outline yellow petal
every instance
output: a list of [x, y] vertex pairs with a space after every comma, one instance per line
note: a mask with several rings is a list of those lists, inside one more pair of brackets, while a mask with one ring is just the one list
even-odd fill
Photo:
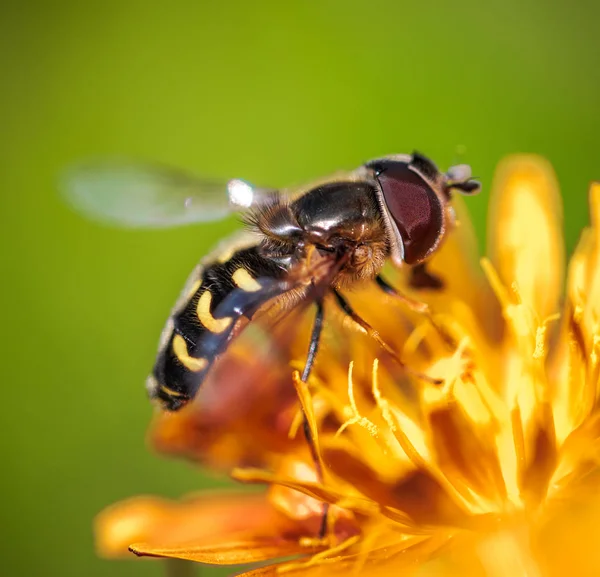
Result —
[[278, 529], [289, 530], [290, 522], [273, 509], [263, 494], [206, 493], [201, 496], [192, 497], [180, 502], [142, 496], [118, 503], [106, 509], [97, 516], [95, 523], [96, 550], [102, 557], [115, 557], [128, 555], [128, 547], [134, 542], [145, 542], [150, 546], [171, 547], [192, 542], [204, 544], [222, 539], [231, 540], [231, 535], [246, 532], [254, 534], [264, 533], [267, 528], [272, 533]]
[[[494, 446], [494, 432], [491, 426], [486, 427], [470, 419], [461, 407], [451, 403], [448, 407], [435, 409], [428, 416], [431, 432], [432, 444], [435, 449], [437, 465], [442, 473], [459, 488], [468, 486], [471, 498], [475, 497], [474, 493], [485, 499], [498, 502], [505, 498], [506, 492], [499, 461]], [[471, 504], [477, 511], [476, 500]]]
[[569, 262], [566, 295], [558, 344], [553, 351], [549, 373], [552, 379], [552, 399], [558, 440], [562, 441], [587, 418], [597, 401], [598, 391], [598, 382], [593, 375], [598, 369], [600, 302], [600, 183], [593, 183], [590, 189], [590, 212], [592, 226], [583, 230], [577, 247]]
[[[312, 533], [316, 533], [319, 529], [323, 513], [324, 506], [323, 502], [294, 489], [273, 483], [269, 489], [268, 494], [270, 503], [287, 517], [303, 524], [309, 532], [312, 528]], [[312, 465], [304, 461], [290, 457], [283, 462], [282, 467], [278, 470], [279, 475], [289, 478], [300, 479], [310, 482], [318, 482], [318, 476]]]
[[551, 165], [543, 158], [531, 155], [509, 157], [500, 164], [495, 175], [490, 201], [489, 216], [489, 254], [504, 285], [516, 293], [523, 303], [537, 313], [539, 321], [557, 312], [562, 289], [564, 262], [564, 252], [562, 232], [562, 204], [558, 184]]
[[444, 280], [445, 286], [442, 294], [438, 296], [435, 292], [426, 298], [435, 312], [452, 315], [469, 327], [471, 319], [466, 315], [461, 314], [464, 309], [457, 307], [452, 310], [445, 310], [444, 302], [452, 302], [453, 298], [469, 305], [468, 311], [475, 314], [480, 325], [484, 336], [494, 343], [502, 333], [501, 312], [498, 302], [489, 285], [485, 280], [480, 267], [476, 235], [463, 199], [457, 196], [452, 202], [456, 215], [456, 225], [439, 251], [432, 258], [428, 266], [430, 271]]
[[299, 491], [317, 500], [353, 510], [365, 514], [376, 513], [379, 509], [379, 505], [371, 500], [357, 496], [349, 487], [327, 487], [320, 483], [311, 482], [280, 476], [258, 469], [234, 469], [231, 474], [232, 478], [245, 483], [255, 483], [276, 484]]
[[594, 364], [598, 363], [598, 353], [597, 346], [598, 342], [600, 318], [600, 205], [600, 183], [593, 183], [590, 190], [590, 213], [592, 225], [592, 238], [586, 255], [587, 259], [586, 275], [587, 279], [586, 286], [582, 287], [585, 302], [582, 321], [584, 335], [588, 341], [588, 351]]
[[139, 556], [174, 558], [191, 561], [217, 565], [229, 565], [251, 563], [290, 556], [298, 554], [313, 554], [323, 549], [323, 547], [317, 547], [312, 543], [308, 545], [302, 543], [298, 540], [287, 540], [277, 537], [259, 537], [240, 540], [233, 539], [225, 540], [217, 545], [195, 545], [172, 547], [157, 546], [146, 543], [133, 544], [130, 548], [131, 552]]
[[244, 573], [238, 577], [294, 576], [319, 577], [365, 575], [376, 577], [395, 577], [399, 575], [412, 575], [412, 570], [448, 542], [451, 532], [441, 531], [436, 536], [408, 535], [400, 538], [396, 535], [393, 541], [388, 542], [391, 534], [375, 536], [371, 540], [359, 541], [351, 550], [339, 552], [335, 548], [321, 552], [311, 558], [295, 560], [254, 570]]
[[595, 577], [600, 574], [600, 549], [597, 545], [600, 528], [600, 504], [597, 479], [594, 483], [592, 479], [597, 476], [597, 470], [587, 476], [586, 482], [591, 487], [583, 488], [578, 482], [552, 511], [555, 515], [545, 523], [536, 539], [540, 565], [544, 568], [543, 577], [561, 577], [565, 575], [571, 575], [579, 577]]
[[445, 492], [438, 482], [427, 470], [413, 470], [391, 483], [385, 483], [376, 473], [358, 459], [354, 459], [342, 451], [326, 450], [324, 454], [325, 461], [334, 473], [349, 482], [368, 498], [382, 505], [382, 512], [387, 515], [389, 508], [395, 510], [394, 518], [396, 522], [411, 526], [420, 524], [451, 523], [464, 523], [465, 512], [459, 508]]

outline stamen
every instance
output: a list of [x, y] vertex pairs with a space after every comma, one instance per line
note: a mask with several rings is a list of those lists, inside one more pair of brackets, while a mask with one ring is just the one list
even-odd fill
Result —
[[303, 421], [303, 415], [301, 409], [295, 412], [293, 419], [290, 425], [290, 428], [288, 432], [288, 439], [292, 440], [295, 439], [302, 425]]
[[348, 376], [348, 396], [350, 404], [350, 411], [352, 416], [340, 426], [334, 437], [340, 436], [345, 429], [352, 425], [357, 424], [365, 429], [374, 437], [379, 437], [379, 431], [376, 425], [366, 418], [361, 416], [358, 410], [354, 394], [354, 386], [352, 377], [354, 361], [351, 361], [349, 365]]
[[380, 410], [384, 420], [392, 432], [395, 432], [396, 426], [392, 418], [388, 401], [382, 397], [379, 387], [378, 376], [378, 371], [379, 361], [376, 357], [373, 362], [372, 375], [372, 392], [377, 405]]
[[[313, 413], [315, 402], [322, 400], [328, 402], [329, 406], [334, 407], [338, 398], [336, 394], [320, 380], [317, 375], [313, 373], [310, 377], [308, 385], [316, 392], [312, 394]], [[288, 432], [288, 438], [294, 440], [303, 423], [303, 410], [301, 406], [295, 413]], [[299, 362], [294, 361], [289, 364], [294, 371], [299, 373], [303, 370], [304, 364]], [[317, 400], [317, 394], [319, 395]]]
[[295, 389], [302, 408], [303, 414], [306, 419], [314, 446], [314, 451], [318, 461], [316, 464], [322, 475], [325, 469], [320, 449], [319, 436], [318, 429], [312, 405], [312, 400], [308, 386], [301, 378], [299, 371], [294, 371], [292, 376]]
[[426, 323], [422, 323], [416, 327], [415, 327], [404, 343], [402, 354], [403, 358], [404, 358], [415, 353], [420, 345], [425, 339], [430, 328]]
[[403, 419], [412, 423], [404, 414], [398, 411], [399, 414], [392, 413], [390, 416], [392, 421], [390, 428], [396, 440], [404, 452], [417, 469], [421, 468], [426, 469], [430, 468], [424, 456], [418, 451], [405, 432], [403, 427], [400, 426], [400, 420]]
[[[338, 545], [320, 552], [312, 556], [309, 560], [304, 562], [290, 563], [278, 569], [278, 573], [283, 574], [287, 572], [294, 571], [299, 569], [308, 568], [328, 559], [343, 552], [360, 541], [361, 537], [359, 534], [354, 536], [350, 537]], [[314, 540], [303, 540], [300, 541], [301, 545], [309, 546], [310, 547], [314, 546]]]
[[369, 556], [369, 552], [376, 548], [376, 545], [379, 541], [384, 533], [384, 531], [378, 530], [376, 525], [375, 527], [371, 529], [365, 534], [363, 536], [361, 544], [362, 546], [358, 552], [356, 561], [352, 568], [352, 575], [361, 575], [365, 564]]
[[443, 373], [445, 384], [441, 387], [429, 387], [423, 390], [423, 399], [425, 403], [431, 405], [441, 403], [448, 404], [454, 400], [454, 387], [458, 379], [467, 375], [469, 368], [468, 360], [463, 358], [467, 349], [469, 342], [469, 338], [465, 336], [459, 344], [452, 356], [439, 359], [434, 365], [436, 372]]
[[535, 311], [522, 302], [517, 285], [513, 282], [510, 293], [503, 284], [499, 276], [490, 261], [484, 258], [480, 262], [492, 287], [503, 307], [503, 313], [514, 339], [514, 348], [520, 352], [521, 370], [525, 370], [530, 379], [512, 379], [507, 382], [506, 397], [520, 399], [521, 403], [520, 410], [524, 411], [526, 420], [530, 417], [536, 406], [548, 402], [549, 389], [543, 360], [545, 352], [545, 336], [547, 323], [559, 316], [551, 315], [540, 323]]
[[545, 357], [545, 339], [547, 331], [547, 325], [551, 322], [560, 319], [560, 315], [561, 314], [557, 313], [546, 318], [540, 326], [539, 325], [536, 331], [535, 348], [533, 358], [537, 360]]
[[598, 354], [598, 350], [600, 343], [600, 335], [598, 332], [599, 327], [597, 323], [595, 323], [592, 329], [593, 336], [592, 339], [592, 349], [590, 355], [590, 360], [593, 367], [595, 367], [598, 363], [599, 358]]
[[[457, 479], [451, 479], [448, 475], [448, 471], [442, 471], [435, 463], [431, 462], [431, 456], [425, 440], [420, 452], [406, 433], [415, 423], [397, 408], [390, 409], [389, 405], [380, 395], [377, 379], [378, 363], [374, 363], [373, 373], [374, 377], [373, 393], [383, 417], [400, 447], [408, 458], [414, 465], [416, 469], [428, 471], [444, 487], [448, 494], [452, 496], [456, 502], [460, 504], [467, 510], [473, 509], [476, 505], [477, 496], [470, 492], [464, 484]], [[418, 431], [422, 432], [421, 427], [415, 427]]]
[[520, 293], [519, 287], [516, 281], [511, 282], [511, 290], [515, 298], [517, 304], [522, 304], [522, 299]]
[[598, 334], [599, 328], [596, 322], [592, 329], [592, 337], [591, 350], [589, 354], [589, 364], [587, 365], [582, 394], [581, 413], [580, 417], [583, 418], [587, 417], [593, 409], [597, 402], [597, 391], [600, 368], [598, 349], [600, 348], [600, 334]]
[[517, 473], [517, 478], [522, 478], [526, 465], [524, 433], [522, 424], [521, 411], [519, 405], [517, 403], [511, 412], [511, 422], [514, 448], [516, 457]]
[[484, 257], [479, 261], [486, 277], [493, 291], [500, 302], [503, 310], [516, 303], [511, 299], [496, 270], [491, 262], [488, 258]]
[[547, 325], [542, 325], [537, 328], [536, 332], [536, 336], [535, 349], [533, 355], [533, 357], [536, 361], [545, 357], [545, 337], [547, 330]]

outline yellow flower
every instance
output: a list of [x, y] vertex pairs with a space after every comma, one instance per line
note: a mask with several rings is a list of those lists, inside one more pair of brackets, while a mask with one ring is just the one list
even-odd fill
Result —
[[[411, 369], [403, 370], [368, 337], [341, 319], [333, 319], [316, 369], [307, 386], [294, 377], [295, 390], [309, 418], [324, 473], [319, 479], [300, 433], [296, 435], [300, 423], [286, 374], [258, 364], [246, 374], [261, 384], [261, 392], [239, 386], [228, 393], [245, 397], [234, 418], [228, 418], [227, 403], [193, 407], [177, 415], [160, 415], [152, 436], [161, 450], [185, 454], [227, 469], [238, 464], [232, 475], [240, 481], [269, 485], [267, 494], [198, 495], [178, 504], [142, 497], [112, 507], [97, 518], [97, 544], [102, 555], [120, 555], [128, 544], [136, 554], [220, 564], [271, 562], [244, 575], [469, 575], [490, 577], [600, 575], [600, 419], [598, 404], [600, 324], [600, 185], [592, 185], [590, 195], [592, 226], [585, 230], [568, 269], [565, 295], [560, 196], [552, 169], [542, 158], [517, 155], [499, 166], [491, 195], [488, 257], [477, 263], [473, 235], [461, 204], [456, 204], [459, 225], [431, 263], [431, 271], [444, 281], [442, 290], [413, 292], [405, 273], [398, 273], [393, 283], [429, 305], [431, 314], [417, 313], [368, 286], [349, 295], [353, 304]], [[308, 327], [300, 326], [289, 346], [295, 360], [302, 359]], [[324, 502], [330, 504], [326, 537], [318, 539]]]

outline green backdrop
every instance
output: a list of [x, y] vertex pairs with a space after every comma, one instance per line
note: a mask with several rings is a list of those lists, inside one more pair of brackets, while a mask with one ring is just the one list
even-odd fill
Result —
[[88, 222], [60, 203], [54, 183], [61, 169], [84, 156], [121, 154], [154, 159], [221, 177], [239, 176], [274, 186], [303, 181], [384, 153], [422, 150], [444, 167], [458, 160], [470, 162], [484, 183], [484, 193], [468, 202], [482, 234], [488, 186], [496, 162], [506, 153], [528, 151], [544, 154], [553, 162], [564, 190], [568, 247], [572, 250], [580, 227], [587, 221], [586, 183], [600, 176], [600, 72], [597, 33], [600, 4], [529, 0], [493, 2], [304, 1], [234, 2], [105, 0], [101, 2], [3, 0], [0, 10], [0, 203], [2, 262], [2, 375], [1, 574], [9, 576], [156, 576], [160, 570], [158, 563], [139, 561], [108, 562], [94, 558], [90, 520], [106, 504], [140, 492], [175, 496], [213, 482], [188, 465], [155, 457], [143, 445], [151, 410], [143, 386], [163, 321], [191, 267], [214, 241], [237, 226], [232, 222], [160, 232], [118, 231]]

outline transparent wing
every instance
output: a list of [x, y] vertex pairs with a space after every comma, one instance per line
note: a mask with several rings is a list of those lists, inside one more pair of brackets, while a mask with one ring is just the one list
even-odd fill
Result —
[[61, 184], [62, 193], [72, 207], [95, 220], [126, 227], [161, 228], [222, 219], [233, 212], [250, 208], [277, 194], [276, 190], [256, 187], [244, 181], [236, 179], [227, 181], [205, 180], [175, 169], [157, 165], [114, 160], [88, 163], [73, 167], [64, 174]]

